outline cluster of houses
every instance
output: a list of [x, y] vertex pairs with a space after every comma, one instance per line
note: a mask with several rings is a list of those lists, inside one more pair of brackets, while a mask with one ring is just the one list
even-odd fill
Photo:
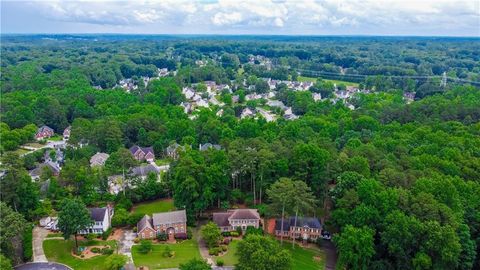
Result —
[[206, 92], [201, 92], [194, 89], [200, 84], [195, 84], [190, 87], [185, 87], [181, 90], [187, 100], [186, 102], [182, 102], [181, 106], [184, 108], [184, 112], [188, 114], [192, 112], [197, 108], [203, 107], [208, 109], [209, 104], [223, 106], [224, 104], [216, 99], [216, 95], [220, 94], [223, 91], [232, 91], [229, 85], [225, 84], [217, 84], [213, 81], [206, 81], [202, 83], [206, 86]]
[[[114, 88], [121, 88], [128, 92], [138, 89], [138, 85], [134, 79], [130, 78], [124, 78], [117, 83]], [[154, 79], [155, 79], [168, 76], [171, 74], [176, 75], [176, 71], [171, 72], [166, 68], [157, 68], [157, 76], [155, 77], [150, 77], [144, 76], [140, 77], [140, 80], [143, 80], [143, 83], [146, 88], [150, 82]]]

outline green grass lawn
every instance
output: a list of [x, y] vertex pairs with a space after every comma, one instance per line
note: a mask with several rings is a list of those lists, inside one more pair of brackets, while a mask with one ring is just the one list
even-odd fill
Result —
[[63, 140], [63, 136], [57, 135], [55, 135], [51, 137], [46, 140], [53, 141], [59, 141]]
[[[132, 248], [132, 256], [136, 267], [143, 266], [147, 266], [151, 270], [155, 269], [172, 268], [177, 268], [182, 263], [184, 263], [193, 258], [201, 258], [197, 242], [194, 238], [190, 240], [186, 240], [180, 243], [172, 244], [156, 244], [152, 245], [152, 251], [147, 254], [142, 254], [138, 252], [139, 245], [134, 245]], [[171, 248], [171, 250], [175, 252], [175, 256], [171, 258], [167, 258], [162, 255], [167, 245]]]
[[25, 150], [27, 149], [18, 148], [20, 149], [17, 149], [11, 152], [16, 154], [18, 155], [22, 155], [26, 153], [30, 152], [30, 150]]
[[[101, 255], [88, 259], [80, 259], [75, 257], [70, 254], [75, 245], [74, 240], [66, 240], [68, 241], [53, 239], [46, 239], [43, 243], [44, 252], [48, 260], [65, 264], [76, 270], [105, 270], [107, 269], [104, 264], [104, 262], [108, 255]], [[115, 249], [116, 245], [115, 241], [96, 241], [96, 240], [91, 243], [93, 245], [103, 245], [107, 244]], [[85, 242], [79, 240], [79, 246], [85, 245]]]
[[46, 238], [61, 237], [62, 237], [62, 233], [48, 233], [46, 237]]
[[31, 143], [27, 143], [19, 147], [25, 146], [27, 147], [40, 148], [42, 147], [46, 144], [41, 144], [37, 142], [29, 142]]
[[143, 215], [147, 214], [150, 215], [154, 213], [165, 212], [171, 211], [175, 209], [173, 202], [173, 200], [169, 199], [162, 199], [158, 200], [147, 202], [140, 203], [133, 206], [132, 212], [137, 213], [142, 213]]
[[171, 160], [170, 162], [170, 159], [156, 159], [155, 162], [158, 166], [166, 165], [170, 164]]
[[283, 247], [291, 252], [292, 258], [292, 270], [323, 270], [325, 267], [325, 262], [326, 258], [324, 253], [320, 249], [307, 248], [303, 248], [297, 245], [293, 249], [291, 243], [284, 243]]
[[220, 259], [224, 261], [224, 265], [227, 266], [233, 266], [238, 263], [238, 256], [236, 255], [238, 244], [241, 240], [234, 240], [228, 245], [228, 249], [227, 253], [222, 256], [217, 256], [215, 260]]
[[[324, 79], [324, 81], [328, 81], [337, 84], [337, 85], [340, 84], [350, 85], [358, 87], [359, 84], [358, 83], [345, 81], [340, 80], [336, 80]], [[317, 78], [311, 77], [302, 76], [298, 76], [298, 81], [305, 81], [316, 82], [317, 80]]]

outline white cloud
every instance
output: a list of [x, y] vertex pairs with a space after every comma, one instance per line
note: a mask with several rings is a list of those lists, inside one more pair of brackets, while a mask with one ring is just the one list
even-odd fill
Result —
[[242, 14], [238, 12], [228, 13], [221, 12], [217, 13], [213, 16], [212, 21], [214, 25], [219, 26], [230, 25], [238, 23], [242, 21]]

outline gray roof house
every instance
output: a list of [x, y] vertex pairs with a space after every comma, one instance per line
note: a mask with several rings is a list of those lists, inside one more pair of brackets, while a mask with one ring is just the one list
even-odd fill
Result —
[[187, 230], [187, 224], [186, 226], [187, 219], [185, 210], [180, 210], [176, 211], [167, 212], [159, 213], [154, 213], [151, 218], [146, 214], [137, 224], [137, 234], [139, 238], [145, 239], [154, 238], [158, 234], [167, 234], [170, 240], [173, 240], [175, 234], [180, 233], [186, 234]]
[[165, 152], [167, 156], [173, 158], [173, 159], [177, 159], [179, 156], [179, 152], [181, 151], [185, 151], [185, 147], [178, 144], [179, 143], [174, 143], [166, 148]]
[[104, 165], [106, 161], [109, 157], [109, 154], [105, 153], [97, 152], [97, 153], [93, 155], [90, 159], [90, 165], [91, 167], [98, 166], [104, 166]]
[[206, 143], [202, 145], [201, 143], [199, 146], [199, 150], [201, 151], [205, 151], [209, 149], [221, 150], [221, 146], [217, 144]]
[[160, 176], [160, 171], [157, 166], [150, 164], [146, 165], [144, 165], [135, 167], [132, 169], [131, 174], [132, 176], [139, 177], [143, 179], [146, 179], [149, 174], [152, 173], [156, 175], [158, 179]]

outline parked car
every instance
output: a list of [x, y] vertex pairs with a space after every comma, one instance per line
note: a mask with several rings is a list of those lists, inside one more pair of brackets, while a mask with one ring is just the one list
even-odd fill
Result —
[[322, 231], [322, 235], [321, 235], [324, 240], [331, 240], [331, 234], [327, 231]]

